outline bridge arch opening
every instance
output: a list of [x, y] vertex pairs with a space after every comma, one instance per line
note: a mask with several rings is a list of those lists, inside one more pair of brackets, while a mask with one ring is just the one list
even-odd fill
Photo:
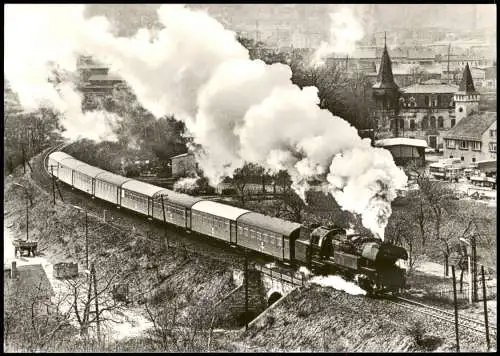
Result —
[[268, 300], [268, 307], [272, 305], [282, 297], [282, 294], [278, 292], [273, 292], [270, 296]]

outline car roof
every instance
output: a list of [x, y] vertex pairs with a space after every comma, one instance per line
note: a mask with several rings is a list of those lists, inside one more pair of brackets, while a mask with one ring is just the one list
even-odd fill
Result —
[[131, 178], [127, 178], [110, 172], [105, 171], [102, 173], [100, 173], [95, 176], [95, 179], [110, 183], [119, 187], [124, 183], [130, 180], [131, 180]]
[[177, 192], [167, 189], [162, 189], [154, 194], [154, 198], [159, 198], [163, 196], [166, 200], [179, 205], [190, 208], [196, 203], [204, 199], [195, 197], [185, 194]]
[[121, 188], [124, 189], [144, 195], [149, 197], [153, 197], [156, 193], [162, 190], [164, 190], [164, 188], [152, 185], [152, 184], [147, 183], [137, 180], [131, 179], [127, 181], [126, 181], [122, 184]]
[[236, 221], [237, 218], [243, 214], [248, 213], [249, 210], [239, 208], [228, 205], [206, 200], [202, 200], [194, 204], [191, 209], [194, 211], [202, 212], [232, 220]]
[[301, 228], [303, 226], [301, 224], [277, 218], [254, 212], [249, 212], [245, 214], [240, 216], [237, 220], [238, 224], [239, 222], [251, 225], [265, 229], [282, 235], [289, 236], [296, 230]]

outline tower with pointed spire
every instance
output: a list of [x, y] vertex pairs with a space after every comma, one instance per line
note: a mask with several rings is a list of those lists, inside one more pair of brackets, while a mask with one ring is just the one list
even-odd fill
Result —
[[377, 131], [385, 131], [388, 129], [392, 129], [396, 138], [399, 134], [399, 123], [397, 119], [399, 110], [399, 101], [400, 93], [398, 85], [395, 83], [392, 70], [392, 63], [386, 45], [386, 34], [384, 34], [384, 49], [382, 54], [381, 61], [376, 83], [372, 86], [373, 96], [376, 104], [376, 108], [374, 115], [377, 120]]
[[473, 113], [477, 113], [479, 109], [480, 94], [475, 89], [468, 62], [465, 67], [458, 91], [454, 94], [455, 108], [455, 113], [456, 121], [459, 122], [463, 118]]

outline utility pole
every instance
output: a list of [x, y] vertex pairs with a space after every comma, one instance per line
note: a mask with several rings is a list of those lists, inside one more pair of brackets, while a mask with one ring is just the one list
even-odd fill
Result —
[[91, 268], [91, 278], [93, 279], [94, 289], [95, 307], [96, 317], [97, 329], [97, 333], [98, 343], [100, 344], [101, 339], [100, 334], [100, 320], [98, 302], [97, 281], [96, 277], [96, 273], [94, 263], [92, 263]]
[[25, 144], [21, 143], [22, 154], [23, 168], [23, 173], [26, 173], [26, 165], [25, 152], [24, 145]]
[[[26, 196], [26, 240], [29, 240], [29, 206], [33, 206], [33, 202], [31, 196], [29, 195], [27, 190], [26, 187], [18, 183], [12, 183], [15, 185], [20, 187], [24, 189], [24, 192]], [[28, 201], [31, 204], [29, 205], [28, 206]]]
[[88, 236], [88, 213], [86, 209], [85, 211], [85, 237], [86, 255], [86, 267], [87, 271], [89, 267], [89, 261]]
[[245, 248], [245, 265], [244, 269], [245, 289], [245, 330], [248, 330], [248, 318], [249, 320], [248, 311], [248, 304], [249, 300], [248, 295], [248, 260], [247, 251]]
[[478, 273], [477, 268], [477, 260], [476, 241], [476, 237], [474, 234], [471, 238], [472, 256], [473, 261], [472, 265], [473, 279], [473, 283], [472, 288], [473, 286], [473, 298], [474, 302], [478, 302], [478, 292], [477, 277]]
[[56, 203], [55, 198], [55, 183], [53, 169], [54, 166], [52, 165], [50, 166], [51, 170], [52, 185], [53, 195], [53, 205], [57, 204]]
[[489, 352], [490, 348], [490, 338], [489, 334], [488, 315], [487, 302], [486, 287], [486, 283], [484, 270], [484, 266], [481, 266], [482, 285], [483, 293], [483, 303], [484, 309], [485, 325], [486, 337], [487, 349]]
[[459, 339], [458, 318], [458, 310], [457, 301], [456, 284], [455, 271], [455, 267], [456, 266], [452, 265], [452, 272], [453, 286], [454, 304], [455, 324], [456, 344], [456, 351], [460, 353]]

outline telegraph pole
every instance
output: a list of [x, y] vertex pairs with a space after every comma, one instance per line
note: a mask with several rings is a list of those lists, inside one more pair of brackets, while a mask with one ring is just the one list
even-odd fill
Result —
[[52, 182], [53, 198], [53, 205], [57, 204], [56, 203], [55, 198], [55, 183], [53, 169], [54, 166], [52, 165], [50, 166], [51, 170]]
[[458, 310], [457, 301], [456, 284], [455, 271], [455, 267], [456, 266], [452, 265], [452, 273], [453, 285], [454, 305], [455, 323], [456, 343], [456, 351], [460, 353], [459, 339], [458, 318]]
[[244, 269], [245, 289], [245, 330], [248, 330], [248, 318], [249, 320], [248, 313], [248, 287], [248, 260], [247, 251], [245, 248], [245, 265]]
[[477, 260], [476, 241], [476, 237], [474, 234], [471, 238], [472, 256], [473, 261], [472, 265], [473, 279], [473, 283], [472, 288], [473, 286], [473, 299], [476, 303], [478, 300], [478, 290], [477, 277], [478, 273], [477, 268]]
[[88, 213], [86, 209], [85, 211], [85, 237], [86, 255], [86, 268], [88, 271], [89, 267], [89, 261], [88, 236]]
[[94, 263], [93, 264], [92, 262], [90, 274], [91, 272], [91, 277], [93, 280], [94, 288], [95, 308], [96, 315], [97, 329], [97, 334], [98, 342], [99, 344], [101, 340], [100, 333], [100, 321], [99, 312], [98, 299], [97, 284], [96, 273]]
[[485, 320], [486, 341], [488, 352], [490, 349], [490, 344], [491, 346], [489, 333], [488, 316], [486, 288], [486, 283], [484, 270], [484, 266], [481, 266], [482, 283], [483, 295], [484, 314]]
[[449, 43], [448, 50], [447, 68], [447, 75], [448, 73], [447, 77], [448, 81], [447, 81], [449, 85], [450, 79], [450, 55], [451, 43]]

